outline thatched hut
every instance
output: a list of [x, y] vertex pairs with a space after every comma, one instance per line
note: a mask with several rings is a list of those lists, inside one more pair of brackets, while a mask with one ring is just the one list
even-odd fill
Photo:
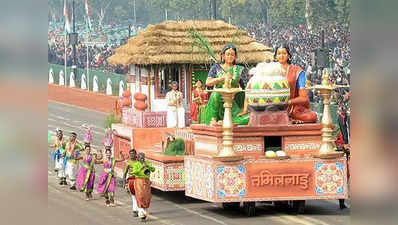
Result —
[[[169, 84], [174, 80], [178, 81], [180, 85], [180, 91], [185, 95], [185, 102], [186, 110], [189, 107], [191, 96], [192, 83], [198, 79], [205, 80], [209, 69], [212, 63], [208, 54], [198, 47], [192, 47], [193, 39], [188, 36], [188, 31], [193, 28], [208, 40], [215, 53], [217, 53], [216, 58], [220, 60], [219, 53], [224, 45], [232, 41], [237, 46], [238, 52], [237, 64], [251, 65], [268, 60], [272, 58], [272, 49], [258, 42], [247, 35], [246, 31], [238, 29], [237, 27], [222, 21], [194, 21], [166, 21], [160, 24], [154, 25], [150, 25], [136, 36], [128, 40], [128, 43], [117, 49], [115, 54], [108, 59], [109, 63], [116, 64], [129, 65], [129, 70], [128, 79], [132, 92], [141, 92], [150, 95], [150, 111], [166, 111], [166, 105], [164, 99], [165, 95], [169, 88]], [[147, 90], [151, 90], [149, 94]]]

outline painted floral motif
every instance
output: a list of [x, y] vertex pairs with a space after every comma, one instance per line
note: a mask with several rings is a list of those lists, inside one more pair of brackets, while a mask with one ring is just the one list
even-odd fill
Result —
[[171, 187], [175, 187], [175, 188], [179, 187], [183, 187], [184, 185], [185, 176], [184, 175], [184, 165], [182, 164], [180, 165], [172, 165], [167, 167], [165, 173], [166, 173], [165, 176], [167, 180], [167, 182]]
[[211, 199], [215, 196], [213, 196], [214, 190], [214, 173], [212, 168], [209, 164], [207, 167], [207, 171], [206, 174], [208, 174], [206, 183], [207, 193], [209, 198]]
[[338, 163], [316, 163], [315, 167], [316, 185], [316, 193], [321, 195], [324, 194], [343, 194], [344, 190], [344, 166], [342, 163], [336, 162]]
[[191, 161], [186, 160], [185, 163], [185, 168], [184, 166], [185, 172], [186, 176], [187, 174], [185, 181], [185, 189], [188, 194], [191, 194], [192, 192], [192, 176], [190, 175], [192, 170], [191, 167]]
[[185, 183], [185, 189], [187, 194], [191, 194], [206, 199], [212, 199], [214, 191], [214, 178], [212, 166], [202, 161], [190, 161], [189, 159], [185, 161], [185, 172], [186, 176]]
[[245, 185], [245, 173], [246, 171], [244, 166], [240, 165], [238, 166], [219, 166], [217, 169], [217, 194], [219, 198], [236, 197], [244, 197], [246, 193]]
[[161, 186], [165, 185], [164, 178], [164, 168], [161, 164], [154, 161], [151, 161], [152, 164], [155, 169], [155, 171], [154, 172], [150, 174], [150, 178], [151, 182], [155, 184], [156, 185]]

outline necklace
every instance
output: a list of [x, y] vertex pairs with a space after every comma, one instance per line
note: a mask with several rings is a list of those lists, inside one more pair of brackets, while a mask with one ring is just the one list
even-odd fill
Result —
[[229, 68], [233, 66], [234, 65], [230, 65], [225, 63], [222, 65], [222, 69], [225, 71], [227, 71]]
[[282, 67], [282, 75], [286, 77], [287, 77], [287, 76], [289, 73], [290, 65], [288, 64], [286, 69]]

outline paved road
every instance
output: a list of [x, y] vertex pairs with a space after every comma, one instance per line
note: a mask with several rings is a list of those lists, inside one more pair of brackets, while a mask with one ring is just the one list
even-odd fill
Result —
[[[327, 225], [350, 224], [350, 209], [339, 210], [338, 201], [319, 200], [306, 202], [305, 214], [295, 215], [288, 211], [278, 211], [272, 204], [256, 204], [256, 216], [248, 218], [244, 214], [242, 209], [233, 211], [224, 210], [221, 205], [206, 202], [185, 197], [184, 192], [161, 192], [153, 189], [153, 197], [150, 209], [150, 217], [146, 224], [195, 225], [227, 224], [235, 225], [250, 224], [257, 225], [270, 224], [274, 225], [297, 224], [309, 225], [314, 224]], [[48, 206], [50, 211], [48, 220], [49, 224], [87, 225], [92, 224], [104, 225], [133, 224], [140, 223], [139, 219], [132, 217], [131, 210], [131, 202], [128, 195], [122, 188], [119, 180], [116, 194], [117, 206], [113, 208], [105, 207], [104, 200], [94, 192], [94, 200], [86, 202], [82, 193], [70, 190], [66, 187], [59, 186], [55, 175], [52, 171], [53, 164], [49, 156], [48, 171]], [[57, 126], [66, 131], [78, 131], [79, 137], [83, 138], [83, 132], [78, 128], [83, 122], [94, 126], [94, 137], [93, 144], [101, 147], [101, 141], [104, 137], [103, 124], [106, 115], [96, 112], [76, 107], [48, 101], [48, 130], [53, 132]], [[102, 169], [99, 164], [96, 168], [97, 175]]]

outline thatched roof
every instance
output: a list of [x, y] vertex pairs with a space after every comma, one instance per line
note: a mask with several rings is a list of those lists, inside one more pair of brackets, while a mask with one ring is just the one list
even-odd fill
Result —
[[154, 25], [149, 25], [146, 29], [139, 32], [137, 36], [129, 39], [128, 43], [117, 49], [115, 54], [107, 59], [111, 64], [134, 65], [165, 64], [182, 64], [186, 63], [193, 64], [207, 64], [211, 63], [209, 55], [201, 49], [197, 47], [192, 47], [193, 39], [188, 36], [188, 31], [193, 28], [209, 41], [210, 44], [216, 54], [216, 58], [220, 60], [219, 53], [225, 44], [230, 43], [233, 39], [238, 51], [237, 63], [256, 63], [263, 62], [273, 57], [272, 49], [258, 42], [247, 35], [246, 31], [241, 30], [234, 26], [225, 22], [212, 20], [204, 21], [191, 20], [182, 22], [174, 21], [166, 21], [160, 24]]

